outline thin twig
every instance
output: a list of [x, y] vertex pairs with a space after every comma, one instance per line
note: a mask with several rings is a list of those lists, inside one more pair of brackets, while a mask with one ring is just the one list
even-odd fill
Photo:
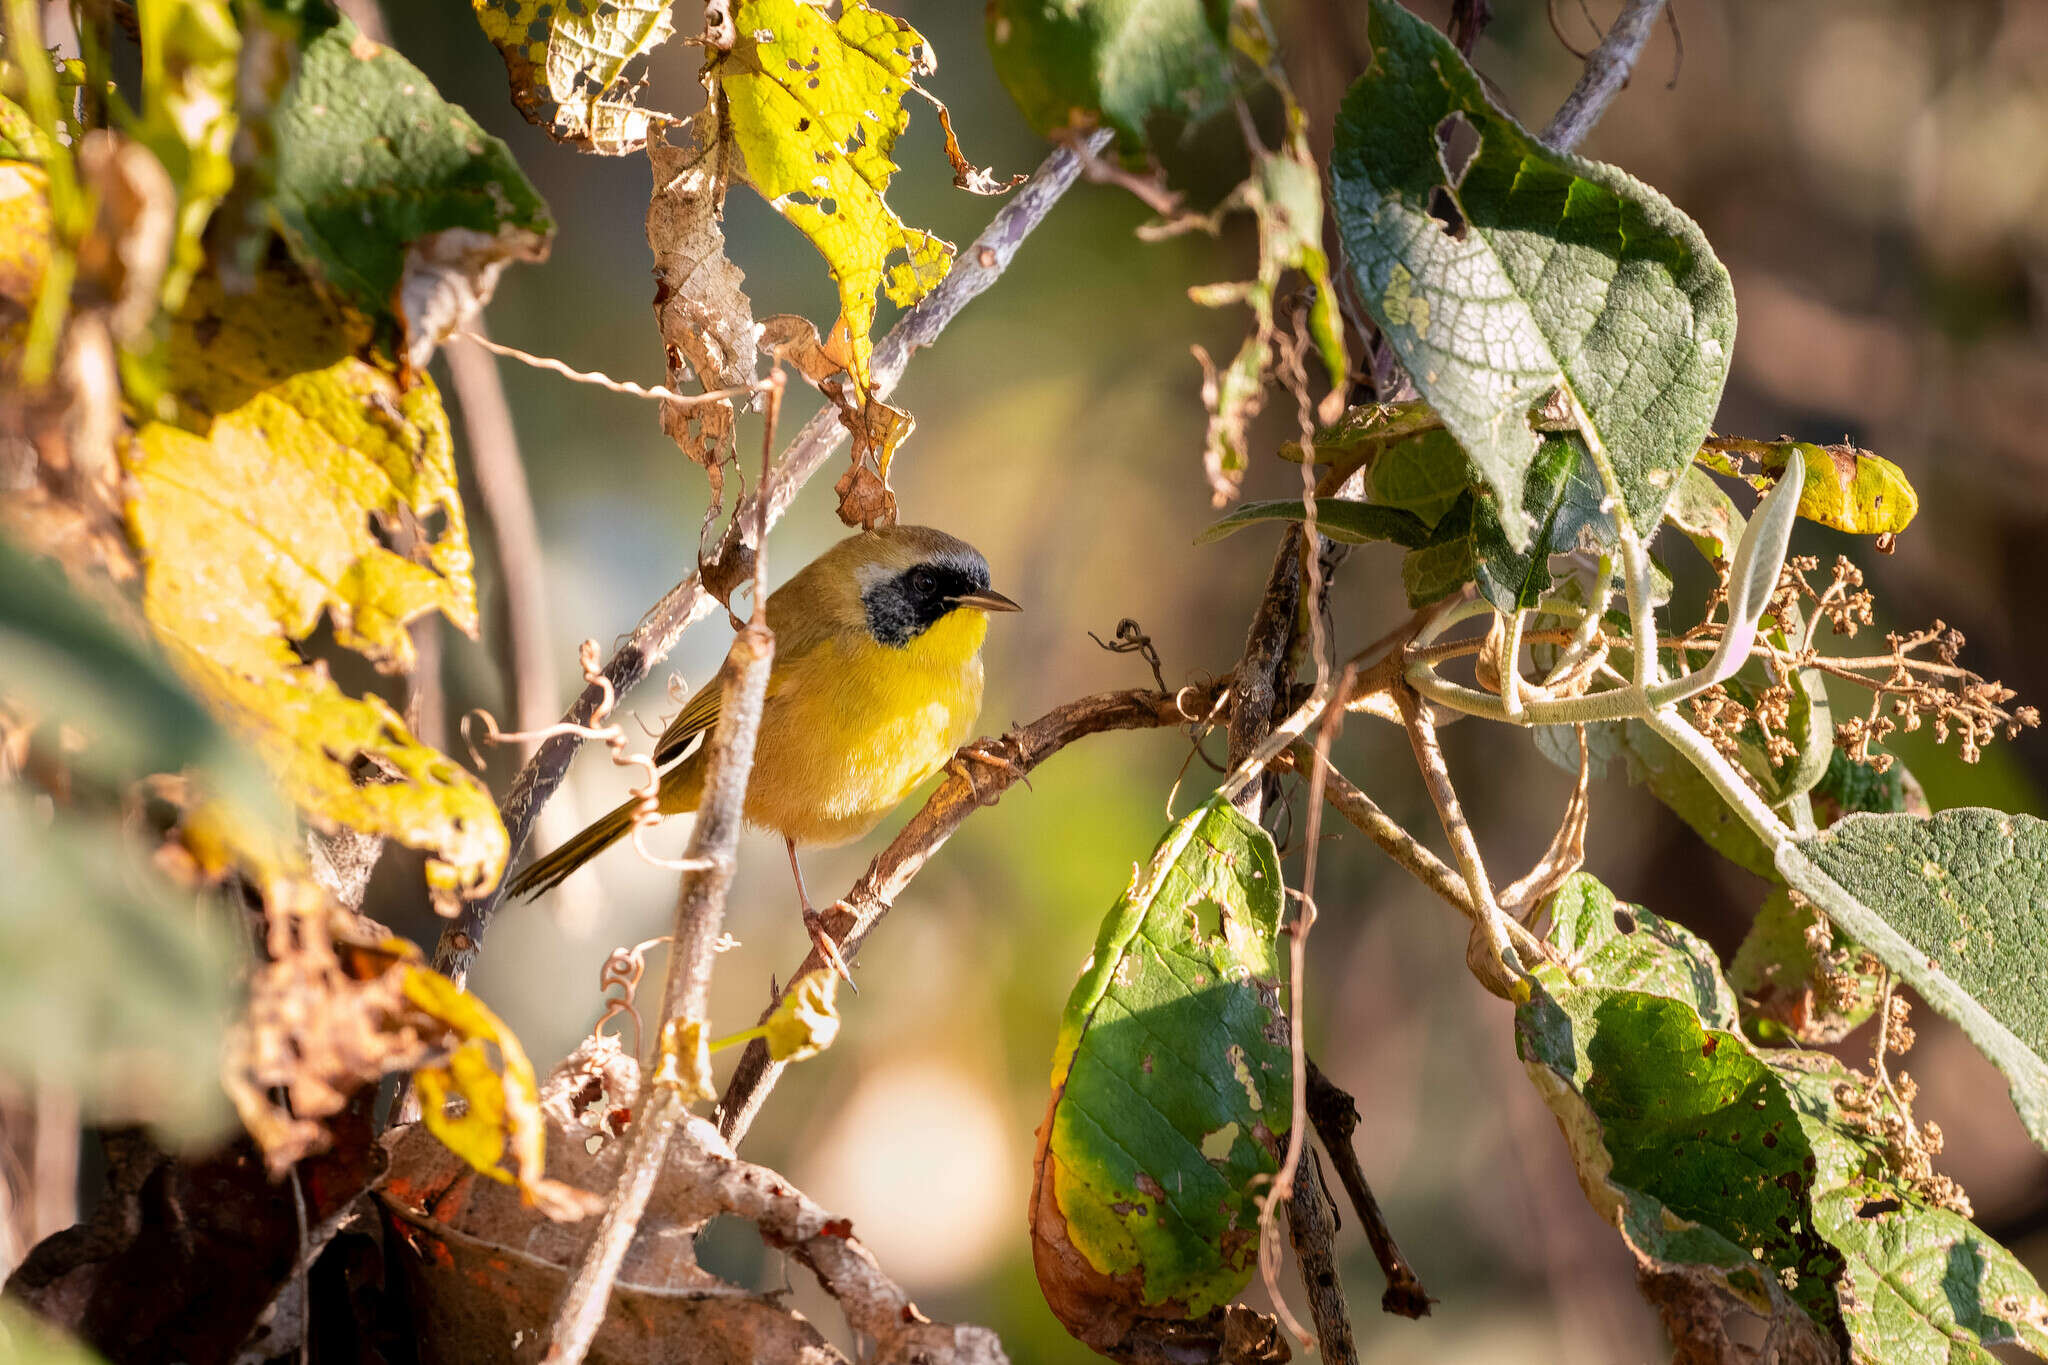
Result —
[[[1060, 146], [1051, 152], [1028, 183], [1015, 192], [973, 244], [963, 251], [940, 286], [903, 316], [875, 348], [871, 368], [878, 397], [894, 390], [915, 350], [933, 343], [965, 306], [1002, 276], [1024, 241], [1077, 178], [1080, 162], [1074, 147]], [[602, 670], [615, 694], [622, 697], [667, 657], [686, 627], [716, 609], [694, 571], [652, 607]], [[778, 460], [771, 475], [735, 517], [735, 524], [773, 525], [848, 434], [829, 404], [808, 422]], [[559, 787], [583, 739], [566, 732], [545, 742], [517, 775], [499, 810], [508, 835], [508, 862], [521, 854], [538, 814]], [[461, 984], [466, 978], [503, 896], [501, 887], [464, 904], [437, 942], [433, 966]], [[595, 685], [586, 687], [563, 718], [568, 724], [585, 725], [604, 695]], [[1107, 145], [1112, 134], [1104, 129], [1087, 140], [1095, 151]]]
[[[1306, 849], [1296, 917], [1290, 927], [1289, 1013], [1291, 1058], [1290, 1123], [1287, 1146], [1260, 1211], [1260, 1265], [1268, 1293], [1288, 1326], [1335, 1365], [1357, 1361], [1355, 1341], [1334, 1259], [1334, 1210], [1315, 1165], [1301, 1163], [1307, 1145], [1306, 1060], [1304, 1045], [1307, 940], [1318, 915], [1314, 895], [1320, 833], [1322, 792], [1330, 748], [1344, 716], [1343, 707], [1327, 705], [1332, 690], [1328, 583], [1323, 560], [1330, 543], [1318, 534], [1313, 437], [1315, 424], [1302, 359], [1308, 345], [1301, 318], [1297, 316], [1293, 347], [1284, 347], [1279, 372], [1296, 399], [1303, 456], [1301, 466], [1304, 515], [1299, 541], [1306, 592], [1300, 595], [1293, 635], [1298, 640], [1303, 619], [1317, 678], [1313, 699], [1325, 705], [1313, 751]], [[1306, 1337], [1287, 1309], [1278, 1285], [1279, 1253], [1273, 1225], [1277, 1206], [1286, 1204], [1289, 1235], [1317, 1331], [1313, 1339]], [[1290, 656], [1273, 679], [1275, 685], [1291, 681], [1296, 666]], [[1357, 670], [1348, 664], [1335, 693], [1348, 694]], [[1261, 750], [1272, 742], [1262, 735]]]
[[[1008, 766], [959, 764], [883, 852], [876, 857], [842, 902], [820, 912], [826, 929], [852, 963], [862, 943], [920, 871], [973, 811], [993, 803], [1009, 787], [1068, 744], [1086, 736], [1112, 730], [1159, 728], [1199, 722], [1221, 685], [1171, 692], [1143, 690], [1096, 694], [1061, 705], [1036, 720], [976, 746], [1004, 757]], [[752, 1041], [733, 1072], [721, 1104], [720, 1129], [737, 1146], [779, 1078], [784, 1064], [770, 1062], [765, 1042]], [[791, 983], [825, 964], [815, 949], [784, 980]], [[787, 985], [763, 1013], [764, 1021], [787, 992]]]
[[1518, 978], [1508, 965], [1511, 950], [1533, 956], [1537, 946], [1527, 930], [1500, 911], [1475, 838], [1465, 818], [1445, 763], [1428, 706], [1407, 688], [1399, 688], [1394, 695], [1405, 720], [1415, 758], [1464, 877], [1474, 912], [1466, 956], [1468, 966], [1487, 989], [1505, 999], [1515, 999]]
[[1311, 1061], [1307, 1065], [1308, 1109], [1310, 1118], [1349, 1195], [1387, 1283], [1381, 1303], [1384, 1312], [1412, 1318], [1428, 1316], [1432, 1300], [1396, 1244], [1357, 1159], [1353, 1136], [1360, 1119], [1354, 1098], [1329, 1080]]
[[[1333, 766], [1325, 766], [1325, 798], [1327, 802], [1400, 865], [1467, 918], [1472, 918], [1470, 893], [1457, 872], [1442, 861]], [[1297, 768], [1312, 757], [1303, 753], [1304, 746], [1299, 745], [1285, 762]]]
[[1572, 151], [1578, 147], [1625, 84], [1664, 8], [1666, 0], [1631, 0], [1587, 59], [1581, 77], [1541, 135], [1541, 142], [1558, 151]]
[[505, 646], [501, 663], [513, 728], [523, 731], [545, 728], [562, 710], [549, 643], [552, 638], [541, 540], [516, 431], [497, 366], [486, 352], [483, 320], [476, 318], [468, 335], [451, 339], [442, 349], [460, 409], [473, 473], [472, 487], [484, 514], [504, 598], [502, 616]]
[[[580, 1365], [604, 1318], [617, 1272], [635, 1235], [676, 1128], [686, 1115], [697, 1082], [694, 1047], [678, 1038], [702, 1038], [712, 967], [718, 951], [726, 899], [733, 878], [736, 846], [776, 642], [766, 623], [766, 594], [762, 589], [765, 551], [756, 551], [752, 620], [737, 633], [726, 661], [719, 714], [710, 737], [704, 789], [686, 857], [694, 864], [681, 878], [662, 1009], [661, 1062], [631, 1131], [618, 1183], [591, 1240], [580, 1255], [557, 1308], [544, 1361], [551, 1365]], [[782, 372], [770, 376], [763, 461], [766, 466], [782, 389]], [[756, 507], [756, 517], [765, 524], [765, 509]]]

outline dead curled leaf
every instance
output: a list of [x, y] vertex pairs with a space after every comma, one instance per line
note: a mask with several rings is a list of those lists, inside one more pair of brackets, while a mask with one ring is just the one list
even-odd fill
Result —
[[[845, 1365], [845, 1358], [806, 1320], [767, 1295], [755, 1295], [706, 1271], [696, 1262], [695, 1235], [711, 1218], [730, 1213], [754, 1222], [769, 1245], [791, 1251], [840, 1302], [852, 1327], [874, 1339], [874, 1360], [895, 1365], [993, 1365], [1006, 1359], [992, 1332], [929, 1321], [882, 1271], [842, 1220], [813, 1203], [772, 1170], [739, 1160], [709, 1122], [690, 1117], [675, 1131], [667, 1165], [625, 1256], [591, 1360], [692, 1365], [766, 1361]], [[419, 1339], [428, 1365], [485, 1359], [531, 1362], [542, 1358], [556, 1301], [588, 1232], [540, 1219], [504, 1187], [483, 1180], [414, 1125], [386, 1135], [392, 1173], [380, 1193], [393, 1256], [418, 1309]], [[616, 1138], [621, 1118], [638, 1112], [639, 1070], [612, 1036], [588, 1039], [547, 1078], [540, 1092], [552, 1177], [581, 1189], [606, 1191], [615, 1185], [626, 1144]]]
[[[694, 377], [707, 390], [750, 386], [757, 376], [756, 349], [761, 333], [743, 286], [744, 274], [727, 258], [721, 222], [723, 199], [730, 172], [715, 101], [691, 121], [696, 141], [688, 148], [672, 145], [665, 134], [650, 137], [646, 144], [654, 180], [646, 220], [646, 235], [653, 254], [656, 285], [654, 308], [666, 359], [668, 387], [681, 392]], [[722, 462], [732, 454], [736, 410], [732, 400], [688, 406], [663, 404], [661, 426], [689, 459], [706, 468], [712, 494], [704, 523], [708, 528], [721, 510], [724, 476]]]
[[[428, 1130], [470, 1168], [517, 1189], [520, 1198], [549, 1218], [573, 1221], [594, 1208], [590, 1197], [544, 1177], [544, 1131], [533, 1069], [518, 1041], [481, 1002], [422, 964], [418, 947], [334, 906], [309, 882], [277, 874], [264, 879], [266, 960], [251, 973], [249, 1014], [229, 1031], [222, 1082], [274, 1176], [331, 1141], [329, 1118], [343, 1111], [362, 1088], [390, 1072], [415, 1068]], [[458, 1096], [466, 1112], [451, 1116], [444, 1102]]]

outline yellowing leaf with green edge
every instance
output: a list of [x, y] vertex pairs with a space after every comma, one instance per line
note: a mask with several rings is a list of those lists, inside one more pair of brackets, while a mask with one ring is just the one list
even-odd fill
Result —
[[[1708, 441], [1698, 454], [1700, 463], [1714, 472], [1743, 478], [1758, 488], [1768, 488], [1786, 467], [1795, 449], [1804, 459], [1805, 476], [1797, 511], [1801, 518], [1857, 535], [1895, 535], [1908, 527], [1918, 510], [1917, 494], [1899, 465], [1846, 443], [1822, 446], [1811, 443], [1716, 437]], [[1766, 478], [1748, 474], [1739, 457], [1757, 459]]]
[[662, 0], [472, 0], [478, 22], [505, 60], [514, 104], [530, 122], [547, 130], [555, 140], [613, 156], [642, 148], [648, 138], [651, 116], [634, 105], [634, 85], [625, 77], [625, 67], [664, 43], [673, 33], [670, 2]]
[[929, 232], [908, 228], [882, 198], [896, 167], [889, 154], [909, 119], [902, 102], [914, 76], [933, 69], [924, 38], [908, 25], [857, 0], [847, 0], [836, 20], [805, 0], [743, 0], [733, 7], [734, 44], [711, 66], [728, 102], [726, 131], [743, 158], [745, 179], [819, 249], [838, 288], [842, 316], [850, 339], [853, 378], [866, 392], [877, 289], [903, 307], [927, 294], [948, 273], [955, 248]]
[[[144, 611], [174, 659], [272, 767], [286, 790], [313, 818], [392, 838], [430, 852], [429, 881], [439, 894], [488, 888], [502, 869], [507, 840], [488, 791], [447, 757], [416, 742], [382, 700], [349, 698], [292, 647], [327, 620], [339, 641], [389, 672], [409, 668], [414, 658], [405, 623], [432, 609], [473, 633], [477, 614], [469, 548], [444, 410], [429, 381], [403, 391], [392, 375], [355, 357], [367, 325], [326, 302], [302, 275], [280, 266], [261, 272], [251, 293], [231, 296], [202, 276], [172, 328], [167, 389], [173, 416], [143, 424], [126, 447], [129, 529], [144, 562]], [[422, 537], [421, 563], [384, 547], [376, 526], [398, 521], [440, 529]], [[360, 756], [398, 780], [358, 785], [353, 765]]]
[[[601, 1204], [593, 1195], [544, 1176], [545, 1129], [534, 1068], [517, 1039], [482, 1002], [433, 970], [411, 962], [403, 966], [402, 991], [407, 1002], [463, 1039], [444, 1063], [418, 1068], [414, 1073], [423, 1122], [449, 1149], [486, 1177], [519, 1187], [523, 1198], [551, 1218], [568, 1221], [581, 1218]], [[463, 1116], [450, 1116], [446, 1106], [450, 1097], [460, 1097], [467, 1107]], [[500, 1066], [491, 1067], [485, 1045], [496, 1046]], [[502, 1165], [509, 1152], [511, 1168]]]
[[1287, 1022], [1280, 1011], [1281, 959], [1276, 943], [1284, 890], [1271, 836], [1218, 796], [1174, 826], [1108, 916], [1062, 1016], [1052, 1071], [1052, 1100], [1039, 1133], [1032, 1202], [1034, 1264], [1048, 1304], [1079, 1340], [1107, 1354], [1143, 1319], [1199, 1317], [1233, 1298], [1249, 1280], [1258, 1247], [1258, 1191], [1277, 1168], [1291, 1122], [1292, 1064]]

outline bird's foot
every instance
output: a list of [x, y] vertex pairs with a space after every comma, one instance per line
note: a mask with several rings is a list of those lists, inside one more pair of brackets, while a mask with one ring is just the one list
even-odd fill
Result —
[[974, 775], [973, 763], [980, 763], [1007, 773], [1016, 781], [1020, 781], [1029, 789], [1031, 785], [1025, 769], [1000, 750], [1001, 740], [979, 739], [961, 747], [947, 763], [946, 769], [959, 775], [968, 785], [977, 805], [993, 805], [1000, 796], [1000, 790], [985, 798]]
[[[845, 983], [858, 995], [860, 990], [852, 978], [849, 968], [836, 943], [830, 934], [820, 913], [806, 905], [803, 910], [803, 920], [815, 949], [824, 960]], [[835, 903], [835, 908], [845, 908], [844, 901]]]

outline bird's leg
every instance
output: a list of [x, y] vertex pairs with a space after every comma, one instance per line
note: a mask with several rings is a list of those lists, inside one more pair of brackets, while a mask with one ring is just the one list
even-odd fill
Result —
[[811, 905], [803, 880], [793, 840], [785, 837], [785, 844], [799, 896], [803, 919], [813, 945], [820, 955], [847, 984], [858, 994], [858, 988], [851, 976], [850, 971], [835, 942], [827, 930], [822, 917]]
[[1025, 770], [999, 749], [1004, 740], [998, 739], [978, 739], [960, 748], [945, 765], [946, 770], [958, 774], [968, 785], [977, 804], [993, 804], [993, 800], [984, 800], [973, 773], [972, 763], [981, 763], [1006, 772], [1029, 788], [1031, 784]]

